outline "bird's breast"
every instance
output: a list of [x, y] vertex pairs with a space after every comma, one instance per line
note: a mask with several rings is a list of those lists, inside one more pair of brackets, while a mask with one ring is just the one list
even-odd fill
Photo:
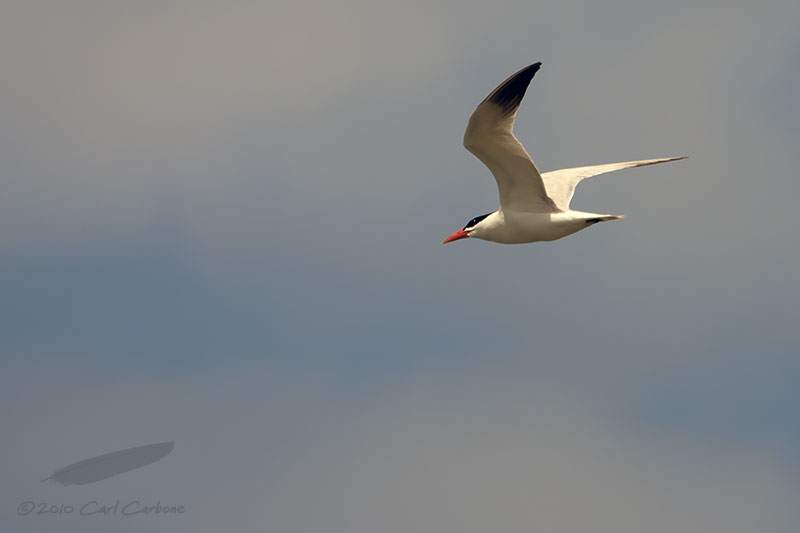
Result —
[[517, 244], [544, 241], [553, 241], [574, 233], [585, 227], [584, 223], [564, 213], [509, 212], [498, 213], [482, 233], [474, 236], [482, 239], [505, 244]]

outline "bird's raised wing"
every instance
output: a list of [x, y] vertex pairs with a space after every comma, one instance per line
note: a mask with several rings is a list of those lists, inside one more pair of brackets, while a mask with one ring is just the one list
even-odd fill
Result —
[[539, 172], [529, 155], [513, 133], [514, 120], [523, 97], [535, 73], [539, 70], [541, 63], [535, 63], [514, 74], [493, 91], [475, 110], [471, 116], [464, 137], [464, 146], [487, 166], [494, 176], [498, 186], [501, 209], [519, 211], [550, 212], [559, 210], [549, 197]]
[[564, 169], [544, 173], [542, 177], [548, 195], [560, 210], [569, 210], [569, 205], [576, 186], [581, 180], [597, 175], [619, 170], [685, 159], [685, 157], [676, 157], [672, 158], [666, 158], [632, 161]]

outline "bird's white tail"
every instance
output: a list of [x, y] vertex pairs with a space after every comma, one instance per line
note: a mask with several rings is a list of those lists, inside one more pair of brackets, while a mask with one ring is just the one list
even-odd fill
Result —
[[624, 215], [599, 215], [601, 216], [596, 216], [586, 219], [586, 224], [594, 224], [600, 222], [608, 221], [613, 220], [620, 219], [624, 217]]

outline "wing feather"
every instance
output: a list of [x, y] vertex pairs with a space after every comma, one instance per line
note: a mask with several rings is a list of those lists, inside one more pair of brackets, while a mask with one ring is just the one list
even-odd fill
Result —
[[574, 193], [576, 185], [584, 179], [594, 176], [614, 171], [680, 160], [686, 157], [674, 157], [623, 162], [564, 169], [544, 173], [542, 177], [548, 196], [553, 200], [558, 208], [565, 211], [569, 209], [569, 205]]
[[501, 209], [521, 211], [550, 212], [559, 210], [549, 197], [541, 176], [531, 157], [513, 133], [514, 121], [521, 102], [533, 77], [540, 67], [542, 63], [535, 63], [514, 74], [495, 89], [475, 110], [471, 116], [464, 137], [464, 146], [488, 167], [497, 182]]

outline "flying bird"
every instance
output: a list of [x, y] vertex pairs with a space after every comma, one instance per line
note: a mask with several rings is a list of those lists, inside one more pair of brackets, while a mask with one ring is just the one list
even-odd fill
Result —
[[600, 222], [621, 219], [622, 215], [598, 214], [572, 210], [569, 206], [576, 185], [583, 179], [613, 171], [685, 159], [680, 157], [640, 160], [557, 170], [541, 174], [525, 149], [512, 132], [516, 115], [529, 84], [540, 67], [540, 61], [517, 72], [492, 91], [471, 115], [464, 137], [464, 146], [487, 166], [495, 178], [499, 191], [499, 209], [491, 213], [475, 217], [462, 228], [445, 239], [442, 244], [466, 238], [474, 238], [506, 244], [515, 244], [557, 240]]

